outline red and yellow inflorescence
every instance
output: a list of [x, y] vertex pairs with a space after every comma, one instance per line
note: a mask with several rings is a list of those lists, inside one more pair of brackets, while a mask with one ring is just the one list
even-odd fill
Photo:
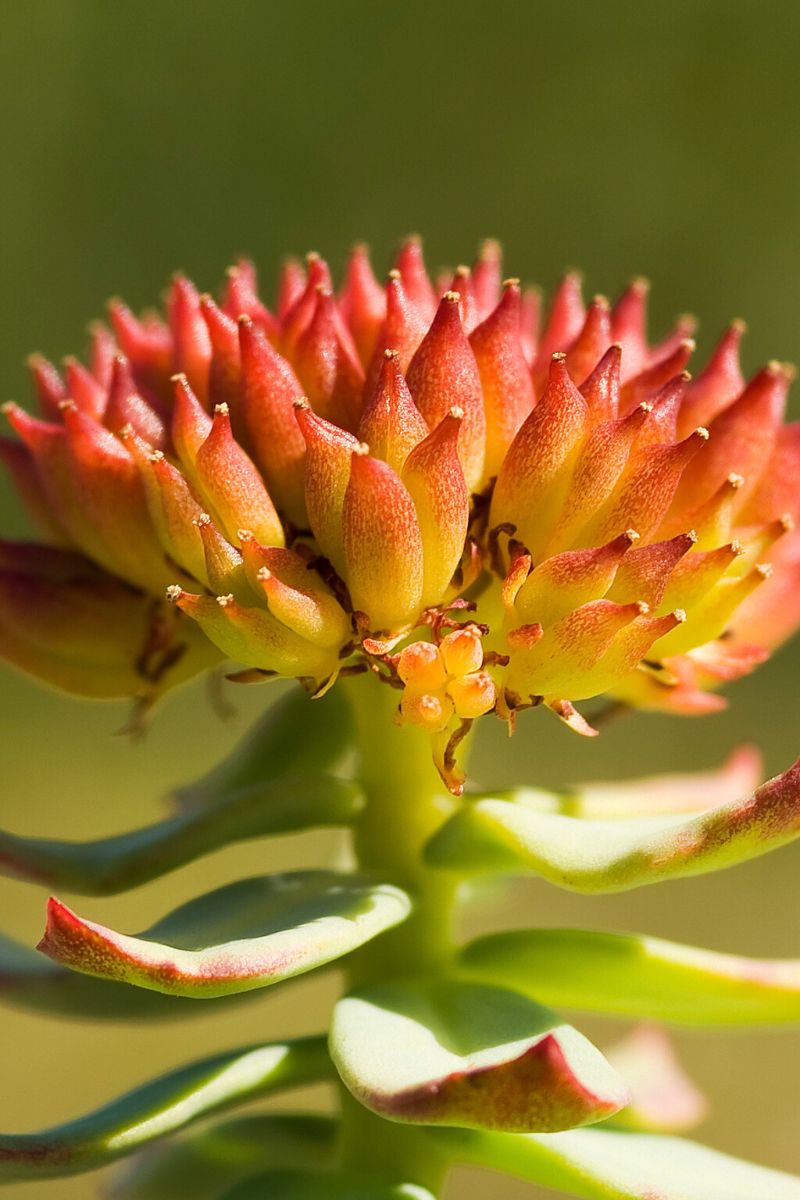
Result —
[[600, 296], [585, 307], [576, 274], [562, 280], [540, 329], [537, 294], [502, 276], [498, 246], [486, 242], [475, 264], [433, 285], [417, 239], [407, 240], [381, 288], [363, 246], [354, 250], [339, 294], [320, 256], [284, 266], [274, 313], [261, 302], [250, 263], [234, 266], [219, 304], [181, 276], [172, 283], [165, 315], [136, 316], [118, 300], [109, 306], [111, 328], [94, 326], [89, 366], [68, 359], [63, 374], [39, 356], [31, 363], [42, 415], [5, 406], [17, 438], [0, 440], [0, 453], [45, 541], [36, 544], [0, 543], [0, 653], [23, 669], [67, 689], [96, 696], [134, 695], [148, 702], [166, 688], [224, 658], [242, 664], [236, 678], [293, 677], [319, 695], [343, 673], [370, 672], [399, 691], [398, 719], [431, 731], [438, 767], [454, 791], [461, 787], [453, 749], [474, 717], [493, 711], [513, 725], [518, 710], [543, 703], [580, 732], [594, 732], [573, 703], [603, 694], [625, 704], [684, 713], [704, 713], [724, 703], [714, 689], [750, 670], [800, 622], [800, 535], [791, 532], [800, 507], [800, 426], [782, 423], [792, 369], [773, 361], [745, 384], [737, 359], [742, 323], [731, 324], [704, 369], [692, 379], [685, 369], [694, 347], [686, 319], [654, 347], [646, 337], [646, 284], [635, 280], [613, 308]]

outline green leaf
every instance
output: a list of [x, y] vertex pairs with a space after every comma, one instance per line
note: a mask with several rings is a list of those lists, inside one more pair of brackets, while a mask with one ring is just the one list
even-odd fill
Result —
[[[118, 982], [88, 977], [60, 966], [30, 948], [0, 934], [0, 1003], [19, 1008], [27, 1012], [41, 1012], [49, 1015], [91, 1021], [144, 1021], [193, 1017], [209, 1013], [209, 1007], [193, 1004], [185, 998], [128, 987]], [[255, 998], [255, 991], [208, 1001], [211, 1006], [240, 1002]]]
[[800, 1178], [751, 1164], [679, 1138], [601, 1130], [576, 1130], [546, 1135], [505, 1135], [437, 1130], [435, 1136], [462, 1162], [492, 1168], [586, 1200], [800, 1200]]
[[537, 803], [484, 799], [465, 805], [447, 821], [427, 845], [426, 858], [433, 865], [476, 873], [490, 871], [534, 873], [568, 890], [583, 892], [615, 892], [656, 882], [718, 870], [761, 855], [793, 840], [800, 834], [800, 762], [741, 800], [728, 802], [691, 817], [678, 814], [620, 820], [581, 819], [542, 810]]
[[311, 970], [353, 950], [404, 919], [410, 911], [410, 898], [397, 888], [355, 875], [320, 870], [258, 877], [231, 884], [185, 904], [140, 937], [127, 936], [77, 916], [54, 898], [49, 902], [47, 929], [38, 948], [56, 961], [89, 975], [118, 980], [156, 991], [199, 998], [213, 997], [263, 987]]
[[279, 1171], [262, 1175], [238, 1185], [223, 1194], [220, 1200], [434, 1200], [432, 1194], [418, 1185], [407, 1183], [392, 1183], [374, 1176], [310, 1173], [298, 1171]]
[[578, 783], [559, 793], [524, 787], [502, 792], [482, 793], [481, 798], [504, 799], [524, 804], [539, 811], [583, 818], [622, 818], [698, 812], [727, 803], [756, 788], [761, 780], [761, 756], [755, 747], [745, 745], [736, 749], [721, 767], [705, 771], [671, 773], [619, 781]]
[[128, 1154], [211, 1113], [219, 1112], [256, 1097], [331, 1077], [331, 1067], [323, 1037], [312, 1037], [293, 1041], [250, 1047], [220, 1054], [174, 1071], [133, 1091], [93, 1113], [41, 1133], [0, 1136], [0, 1182], [62, 1176], [90, 1170]]
[[800, 959], [770, 960], [746, 958], [682, 945], [647, 936], [566, 929], [531, 929], [487, 935], [468, 945], [461, 953], [460, 966], [472, 978], [500, 983], [549, 1004], [637, 1018], [656, 1019], [691, 1025], [741, 1025], [800, 1022]]
[[182, 813], [139, 830], [86, 843], [23, 838], [0, 831], [0, 873], [89, 895], [105, 895], [124, 891], [165, 874], [205, 854], [242, 840], [328, 825], [345, 825], [353, 821], [363, 805], [358, 785], [330, 776], [265, 781], [206, 805], [190, 808]]
[[175, 790], [175, 799], [182, 808], [213, 802], [266, 782], [292, 775], [317, 775], [332, 771], [352, 752], [353, 726], [350, 708], [340, 689], [335, 689], [313, 702], [305, 691], [294, 686], [256, 721], [228, 757], [214, 767], [201, 779]]
[[353, 993], [336, 1003], [331, 1030], [331, 1055], [346, 1086], [364, 1106], [389, 1119], [424, 1124], [444, 1124], [519, 1131], [563, 1129], [604, 1119], [628, 1103], [629, 1096], [622, 1080], [590, 1042], [550, 1011], [516, 993], [498, 988], [445, 980], [419, 981], [381, 984]]
[[335, 1119], [319, 1115], [267, 1113], [233, 1119], [149, 1148], [135, 1157], [117, 1174], [106, 1194], [110, 1200], [213, 1200], [233, 1183], [258, 1171], [291, 1167], [299, 1161], [319, 1167], [328, 1165], [333, 1150], [338, 1124]]

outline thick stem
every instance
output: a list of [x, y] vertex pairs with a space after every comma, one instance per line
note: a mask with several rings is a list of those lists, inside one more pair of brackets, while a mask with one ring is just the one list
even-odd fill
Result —
[[[446, 969], [454, 953], [453, 927], [458, 877], [426, 867], [421, 854], [425, 843], [460, 803], [447, 793], [433, 765], [430, 736], [417, 728], [398, 727], [394, 720], [398, 702], [398, 692], [362, 676], [347, 683], [354, 712], [360, 764], [359, 778], [368, 803], [353, 833], [353, 847], [360, 868], [408, 890], [414, 902], [414, 912], [404, 924], [373, 941], [347, 959], [350, 986], [356, 987], [398, 976], [437, 974]], [[342, 1097], [341, 1161], [353, 1170], [387, 1172], [438, 1191], [447, 1166], [431, 1140], [421, 1130], [386, 1121], [367, 1111], [346, 1093]]]

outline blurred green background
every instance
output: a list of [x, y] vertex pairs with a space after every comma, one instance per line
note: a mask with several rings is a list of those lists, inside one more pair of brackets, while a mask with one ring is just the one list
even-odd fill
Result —
[[[460, 262], [486, 234], [503, 239], [508, 271], [551, 286], [564, 266], [582, 265], [589, 291], [617, 292], [633, 272], [652, 278], [655, 328], [681, 310], [702, 315], [701, 351], [733, 315], [750, 319], [744, 364], [800, 356], [800, 160], [798, 138], [800, 8], [784, 3], [541, 3], [507, 0], [404, 4], [148, 0], [122, 5], [93, 0], [4, 0], [0, 46], [0, 230], [4, 275], [0, 298], [1, 398], [27, 396], [24, 357], [35, 348], [55, 357], [83, 347], [86, 325], [113, 293], [140, 307], [159, 295], [173, 268], [184, 268], [208, 289], [241, 251], [255, 257], [266, 283], [284, 253], [318, 249], [339, 268], [353, 239], [368, 239], [381, 269], [401, 235], [419, 229], [431, 264]], [[80, 838], [118, 831], [158, 816], [170, 786], [198, 774], [228, 747], [265, 700], [260, 689], [235, 692], [238, 717], [226, 726], [213, 713], [200, 686], [167, 702], [143, 744], [114, 738], [125, 708], [75, 702], [1, 671], [2, 824], [14, 831]], [[2, 1011], [0, 1128], [21, 1131], [56, 1122], [197, 1054], [315, 1025], [314, 1010], [333, 996], [336, 981], [305, 981], [223, 1017], [198, 1015], [183, 1026], [93, 1027]], [[798, 646], [735, 687], [729, 712], [697, 722], [630, 716], [589, 744], [533, 713], [510, 744], [497, 724], [480, 745], [476, 770], [485, 780], [554, 782], [714, 764], [742, 739], [761, 744], [770, 773], [787, 766], [798, 749]], [[728, 873], [592, 902], [530, 883], [482, 911], [472, 928], [535, 922], [635, 929], [733, 951], [772, 955], [800, 954], [796, 881], [800, 846]], [[800, 1171], [796, 1092], [800, 1034], [680, 1035], [683, 1057], [715, 1102], [702, 1136], [715, 1146]], [[335, 838], [299, 837], [230, 850], [125, 897], [82, 902], [85, 914], [136, 930], [179, 901], [239, 875], [332, 856]], [[44, 896], [38, 889], [2, 881], [0, 928], [30, 942], [40, 933]], [[464, 1173], [454, 1179], [448, 1197], [533, 1197], [532, 1189]], [[96, 1194], [100, 1177], [7, 1189], [5, 1195], [74, 1200]], [[0, 493], [3, 532], [22, 533], [22, 515], [8, 489]], [[616, 1030], [589, 1023], [590, 1031], [608, 1039]]]

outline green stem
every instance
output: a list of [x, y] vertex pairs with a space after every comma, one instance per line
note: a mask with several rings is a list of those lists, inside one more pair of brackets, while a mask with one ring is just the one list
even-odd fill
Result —
[[[453, 874], [428, 868], [421, 857], [425, 843], [460, 803], [446, 792], [433, 763], [430, 737], [423, 731], [409, 726], [399, 728], [395, 721], [399, 692], [362, 676], [347, 683], [353, 708], [360, 765], [359, 778], [367, 803], [353, 831], [353, 848], [360, 868], [408, 890], [414, 901], [414, 911], [405, 923], [362, 948], [347, 960], [350, 986], [362, 986], [394, 976], [438, 974], [447, 968], [455, 952], [453, 930], [458, 880]], [[343, 1129], [341, 1150], [343, 1162], [351, 1169], [393, 1172], [401, 1169], [403, 1177], [435, 1191], [440, 1187], [446, 1165], [431, 1139], [424, 1137], [418, 1129], [388, 1122], [372, 1114], [345, 1094], [342, 1101]]]

